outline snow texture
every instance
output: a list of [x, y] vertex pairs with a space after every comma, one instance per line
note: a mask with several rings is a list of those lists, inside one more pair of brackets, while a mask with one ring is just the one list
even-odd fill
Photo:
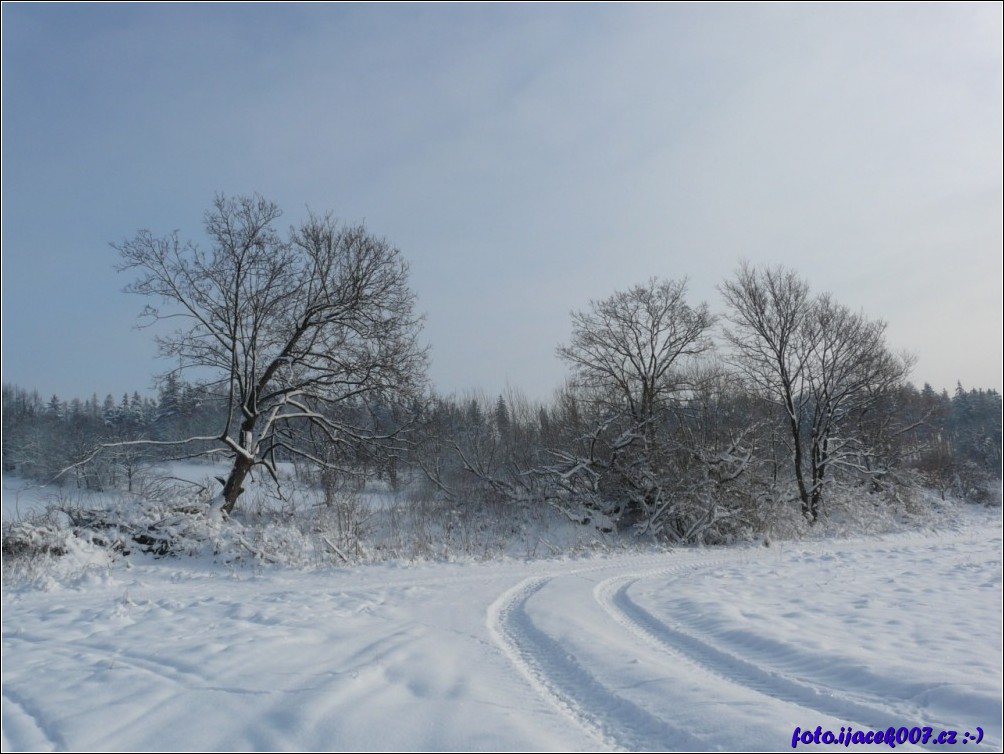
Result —
[[970, 751], [999, 750], [1002, 744], [1002, 540], [999, 513], [986, 514], [950, 531], [723, 549], [679, 549], [667, 554], [600, 556], [555, 561], [381, 565], [303, 572], [278, 568], [230, 568], [200, 560], [143, 560], [87, 572], [43, 590], [6, 587], [3, 596], [3, 750], [790, 750], [793, 730], [930, 726], [985, 735]]

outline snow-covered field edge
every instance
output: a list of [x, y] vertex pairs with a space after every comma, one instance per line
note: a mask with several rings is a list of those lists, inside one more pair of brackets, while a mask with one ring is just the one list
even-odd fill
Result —
[[[628, 548], [598, 537], [574, 545], [555, 522], [538, 531], [555, 549], [464, 552], [462, 548], [349, 566], [332, 553], [275, 564], [254, 556], [254, 548], [300, 546], [300, 541], [236, 544], [220, 534], [220, 551], [202, 550], [193, 557], [156, 558], [135, 552], [126, 557], [82, 540], [42, 576], [3, 584], [3, 750], [791, 750], [794, 732], [905, 730], [905, 748], [945, 748], [921, 739], [952, 730], [967, 749], [996, 750], [1002, 745], [1002, 532], [1000, 510], [932, 498], [926, 515], [870, 511], [868, 505], [835, 506], [828, 523], [797, 539], [776, 538], [729, 547]], [[389, 502], [375, 490], [365, 507], [377, 510]]]

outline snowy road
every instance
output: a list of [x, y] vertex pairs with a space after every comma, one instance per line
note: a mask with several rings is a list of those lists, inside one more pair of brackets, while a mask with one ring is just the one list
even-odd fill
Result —
[[641, 750], [790, 749], [793, 730], [924, 728], [956, 730], [960, 747], [965, 733], [985, 732], [981, 745], [968, 741], [965, 750], [995, 750], [1001, 746], [1002, 638], [1001, 530], [999, 521], [946, 533], [726, 550], [685, 550], [664, 555], [600, 557], [555, 562], [379, 566], [319, 573], [234, 571], [177, 561], [135, 566], [48, 592], [5, 591], [3, 603], [3, 750], [124, 749], [379, 750]]

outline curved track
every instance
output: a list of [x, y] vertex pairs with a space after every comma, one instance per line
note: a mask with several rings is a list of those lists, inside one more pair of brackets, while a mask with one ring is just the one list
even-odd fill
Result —
[[[598, 566], [527, 578], [501, 594], [488, 608], [486, 620], [491, 637], [538, 695], [591, 736], [600, 747], [634, 750], [707, 749], [706, 729], [694, 725], [694, 717], [681, 710], [685, 697], [672, 694], [686, 681], [713, 684], [740, 703], [772, 710], [775, 717], [834, 726], [851, 725], [857, 730], [884, 729], [890, 725], [930, 725], [951, 728], [950, 723], [923, 717], [923, 709], [909, 702], [911, 688], [903, 684], [903, 694], [887, 700], [876, 690], [855, 686], [853, 680], [838, 684], [826, 671], [833, 673], [833, 657], [822, 657], [804, 673], [795, 673], [784, 663], [785, 652], [766, 658], [694, 631], [696, 627], [671, 615], [649, 609], [631, 593], [639, 582], [654, 582], [658, 589], [672, 590], [675, 582], [715, 567], [735, 563], [735, 559], [698, 557], [670, 566], [626, 569]], [[631, 652], [651, 680], [628, 684], [622, 658]], [[560, 617], [562, 602], [571, 595], [579, 599], [577, 608]], [[791, 655], [804, 658], [803, 651], [792, 648]], [[605, 643], [609, 652], [589, 648]], [[581, 604], [591, 600], [592, 611]], [[647, 682], [652, 689], [638, 690]], [[618, 672], [610, 671], [620, 661]]]

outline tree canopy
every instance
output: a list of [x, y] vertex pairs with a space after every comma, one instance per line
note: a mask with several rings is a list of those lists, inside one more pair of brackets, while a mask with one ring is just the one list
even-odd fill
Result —
[[180, 239], [177, 232], [160, 238], [145, 230], [114, 247], [121, 253], [121, 268], [138, 274], [127, 290], [159, 300], [165, 307], [149, 304], [143, 314], [148, 320], [175, 319], [183, 324], [174, 333], [157, 338], [163, 355], [177, 359], [181, 369], [196, 367], [215, 374], [213, 385], [228, 395], [229, 411], [217, 438], [231, 453], [235, 463], [223, 489], [224, 510], [231, 510], [242, 490], [243, 479], [255, 466], [262, 465], [274, 476], [276, 456], [300, 455], [321, 463], [301, 440], [310, 431], [334, 443], [371, 436], [372, 432], [356, 420], [334, 410], [336, 406], [368, 398], [386, 401], [413, 394], [425, 381], [426, 351], [417, 343], [422, 319], [414, 313], [415, 296], [408, 285], [408, 268], [397, 249], [359, 225], [340, 225], [329, 215], [311, 215], [283, 235], [276, 226], [281, 213], [277, 205], [257, 195], [232, 198], [218, 195], [204, 219], [208, 248]]

